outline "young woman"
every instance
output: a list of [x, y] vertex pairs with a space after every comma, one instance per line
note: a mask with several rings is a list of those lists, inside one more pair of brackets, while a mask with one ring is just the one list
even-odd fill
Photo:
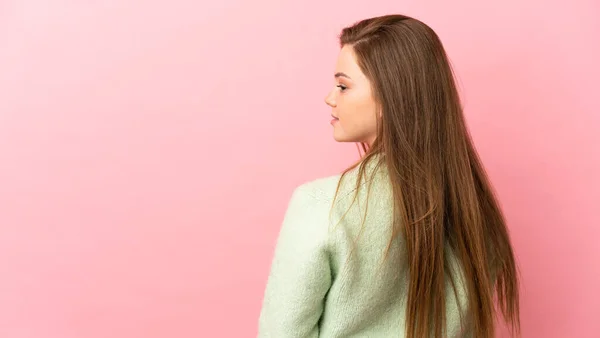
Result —
[[494, 338], [497, 307], [516, 335], [520, 332], [517, 269], [505, 221], [486, 174], [468, 133], [449, 61], [438, 37], [431, 28], [416, 19], [400, 15], [388, 15], [364, 20], [344, 29], [340, 37], [340, 51], [335, 72], [335, 86], [325, 100], [332, 110], [333, 135], [336, 141], [361, 143], [365, 156], [339, 175], [317, 179], [299, 186], [292, 195], [279, 236], [266, 289], [259, 321], [259, 337], [285, 338], [290, 337], [463, 337]]

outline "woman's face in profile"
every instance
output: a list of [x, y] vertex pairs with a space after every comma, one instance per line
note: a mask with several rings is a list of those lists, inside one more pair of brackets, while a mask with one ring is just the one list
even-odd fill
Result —
[[377, 112], [376, 103], [373, 97], [371, 89], [371, 83], [362, 72], [356, 61], [355, 55], [351, 46], [347, 45], [340, 50], [335, 70], [335, 86], [326, 97], [325, 101], [332, 109], [332, 115], [334, 118], [331, 123], [334, 129], [334, 139], [339, 142], [364, 142], [370, 144], [375, 140], [377, 129]]

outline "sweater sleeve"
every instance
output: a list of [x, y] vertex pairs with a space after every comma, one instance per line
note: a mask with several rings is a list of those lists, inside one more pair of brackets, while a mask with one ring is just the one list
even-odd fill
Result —
[[278, 237], [270, 272], [267, 282], [259, 322], [258, 337], [286, 338], [291, 337], [304, 338], [320, 336], [318, 323], [323, 312], [325, 297], [331, 284], [331, 275], [327, 242], [327, 231], [323, 231], [322, 213], [317, 210], [317, 199], [311, 195], [310, 191], [305, 184], [295, 189], [289, 202]]

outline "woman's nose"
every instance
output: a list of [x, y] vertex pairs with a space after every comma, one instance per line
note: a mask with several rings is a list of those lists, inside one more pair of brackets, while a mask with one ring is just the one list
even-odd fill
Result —
[[335, 101], [331, 92], [325, 97], [325, 103], [330, 106], [333, 107], [335, 106]]

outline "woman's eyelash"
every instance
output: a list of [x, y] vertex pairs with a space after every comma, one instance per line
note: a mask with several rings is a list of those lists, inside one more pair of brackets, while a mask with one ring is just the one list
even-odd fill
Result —
[[347, 87], [343, 85], [337, 85], [337, 87], [341, 89], [343, 92], [343, 90], [347, 89]]

